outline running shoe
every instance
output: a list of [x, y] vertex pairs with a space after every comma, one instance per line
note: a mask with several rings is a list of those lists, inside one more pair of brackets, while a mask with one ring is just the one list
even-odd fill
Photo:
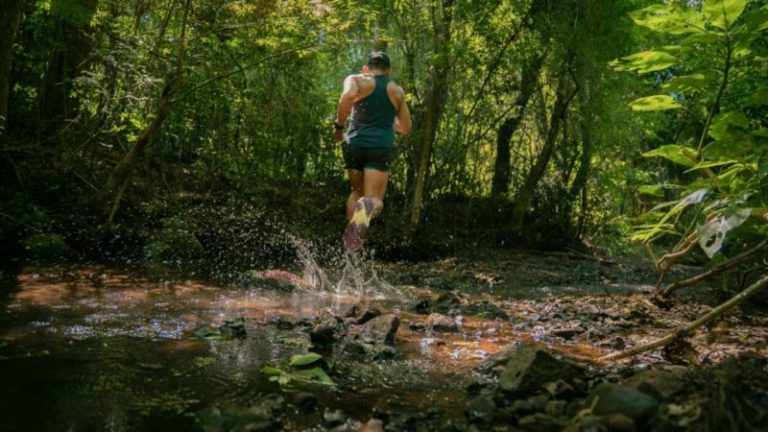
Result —
[[345, 250], [350, 251], [357, 251], [362, 247], [372, 216], [374, 204], [372, 198], [364, 197], [358, 200], [356, 204], [354, 213], [345, 230], [343, 237], [343, 242]]

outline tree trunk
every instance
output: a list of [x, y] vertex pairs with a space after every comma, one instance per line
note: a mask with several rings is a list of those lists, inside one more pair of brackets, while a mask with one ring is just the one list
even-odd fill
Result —
[[13, 47], [21, 20], [25, 2], [24, 0], [5, 0], [2, 8], [0, 8], [0, 29], [3, 29], [3, 35], [0, 39], [0, 139], [5, 136], [5, 131], [7, 122], [8, 106], [8, 100], [10, 88], [10, 75], [13, 53]]
[[570, 54], [559, 80], [557, 94], [551, 115], [549, 126], [543, 147], [537, 157], [533, 167], [527, 176], [524, 184], [514, 199], [514, 210], [512, 222], [512, 229], [518, 231], [522, 228], [524, 216], [532, 201], [536, 187], [544, 175], [555, 148], [555, 143], [560, 131], [560, 127], [566, 116], [569, 104], [578, 89], [577, 87], [569, 96], [566, 90], [570, 87], [568, 73], [573, 56]]
[[54, 0], [51, 5], [51, 15], [53, 19], [52, 50], [47, 66], [40, 95], [40, 109], [42, 118], [48, 125], [57, 128], [63, 120], [74, 117], [77, 110], [77, 99], [72, 94], [73, 80], [86, 68], [92, 47], [91, 22], [98, 7], [98, 0]]
[[129, 151], [115, 167], [102, 191], [102, 196], [112, 201], [107, 220], [107, 225], [111, 225], [129, 181], [133, 169], [138, 159], [157, 131], [170, 113], [174, 97], [182, 83], [182, 75], [185, 52], [185, 38], [187, 22], [191, 0], [186, 0], [179, 42], [179, 53], [175, 73], [164, 89], [158, 102], [157, 109], [154, 116], [139, 136]]
[[434, 55], [435, 63], [432, 69], [430, 90], [426, 99], [424, 122], [421, 137], [411, 205], [410, 226], [411, 232], [415, 231], [420, 220], [423, 206], [424, 197], [434, 142], [445, 103], [447, 94], [448, 74], [450, 67], [449, 54], [450, 46], [453, 0], [442, 0], [442, 15], [439, 20], [435, 17]]
[[510, 146], [511, 140], [525, 114], [526, 107], [535, 89], [538, 82], [538, 74], [543, 64], [544, 56], [540, 55], [535, 57], [523, 66], [521, 77], [520, 92], [516, 98], [514, 104], [515, 107], [513, 115], [504, 120], [497, 133], [497, 148], [493, 179], [492, 180], [492, 194], [497, 196], [506, 194], [508, 192], [510, 177]]

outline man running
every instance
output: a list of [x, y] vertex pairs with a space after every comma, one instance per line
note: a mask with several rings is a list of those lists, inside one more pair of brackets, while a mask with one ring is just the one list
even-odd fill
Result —
[[[371, 220], [381, 213], [389, 175], [390, 164], [394, 156], [394, 131], [407, 136], [411, 128], [411, 120], [403, 89], [389, 79], [391, 69], [390, 59], [386, 53], [378, 51], [370, 54], [361, 74], [348, 76], [345, 80], [334, 124], [334, 140], [343, 142], [343, 155], [352, 190], [347, 202], [347, 217], [349, 221], [343, 236], [344, 248], [349, 251], [355, 251], [361, 248]], [[351, 111], [351, 120], [345, 137], [343, 132], [345, 122]]]

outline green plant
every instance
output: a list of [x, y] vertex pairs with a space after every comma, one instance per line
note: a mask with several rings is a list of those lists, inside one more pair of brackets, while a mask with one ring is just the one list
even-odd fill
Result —
[[[746, 0], [705, 0], [699, 7], [678, 2], [650, 6], [630, 14], [636, 24], [651, 30], [668, 45], [624, 57], [611, 63], [616, 70], [654, 75], [664, 93], [639, 98], [629, 105], [638, 112], [677, 111], [696, 121], [695, 132], [680, 136], [677, 142], [666, 144], [644, 153], [644, 157], [665, 159], [684, 171], [678, 185], [682, 191], [678, 198], [661, 203], [643, 216], [632, 238], [647, 244], [667, 235], [679, 235], [682, 239], [672, 250], [657, 261], [657, 266], [664, 276], [676, 259], [694, 250], [697, 244], [710, 259], [719, 253], [734, 256], [743, 250], [735, 246], [725, 253], [726, 239], [736, 235], [742, 238], [764, 237], [768, 232], [768, 126], [765, 121], [765, 108], [768, 104], [766, 31], [768, 27], [768, 8]], [[645, 188], [658, 196], [667, 185], [654, 185]], [[673, 290], [669, 287], [661, 293], [667, 294]]]
[[288, 385], [293, 382], [304, 384], [330, 386], [335, 386], [336, 384], [322, 367], [324, 362], [323, 357], [319, 354], [311, 352], [310, 353], [293, 355], [289, 363], [290, 370], [288, 371], [272, 366], [265, 366], [261, 369], [261, 373], [269, 377], [269, 381], [276, 382], [282, 386]]

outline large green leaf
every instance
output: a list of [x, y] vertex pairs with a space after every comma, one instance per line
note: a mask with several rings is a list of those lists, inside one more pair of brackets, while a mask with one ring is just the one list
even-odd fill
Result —
[[711, 137], [718, 141], [731, 141], [742, 138], [744, 132], [749, 126], [750, 120], [743, 113], [736, 111], [730, 111], [732, 112], [721, 113], [714, 118], [708, 132]]
[[683, 6], [671, 5], [653, 5], [631, 13], [630, 16], [636, 24], [658, 32], [676, 35], [678, 35], [704, 31], [704, 23], [700, 14], [692, 8]]
[[706, 0], [702, 7], [702, 12], [711, 25], [721, 29], [728, 29], [738, 18], [744, 10], [747, 0]]
[[707, 77], [702, 73], [696, 73], [691, 75], [675, 76], [673, 77], [663, 84], [662, 89], [672, 92], [678, 92], [689, 93], [701, 90], [707, 85], [708, 81]]
[[697, 162], [696, 157], [696, 153], [694, 149], [680, 145], [665, 145], [656, 149], [643, 153], [643, 157], [661, 157], [681, 165], [689, 167], [695, 166]]
[[669, 95], [654, 95], [637, 99], [629, 104], [633, 111], [649, 112], [650, 111], [658, 111], [682, 108], [682, 105]]
[[621, 71], [638, 72], [636, 73], [643, 74], [666, 69], [675, 65], [679, 61], [676, 57], [664, 51], [650, 50], [639, 52], [611, 62], [611, 66], [615, 69]]

